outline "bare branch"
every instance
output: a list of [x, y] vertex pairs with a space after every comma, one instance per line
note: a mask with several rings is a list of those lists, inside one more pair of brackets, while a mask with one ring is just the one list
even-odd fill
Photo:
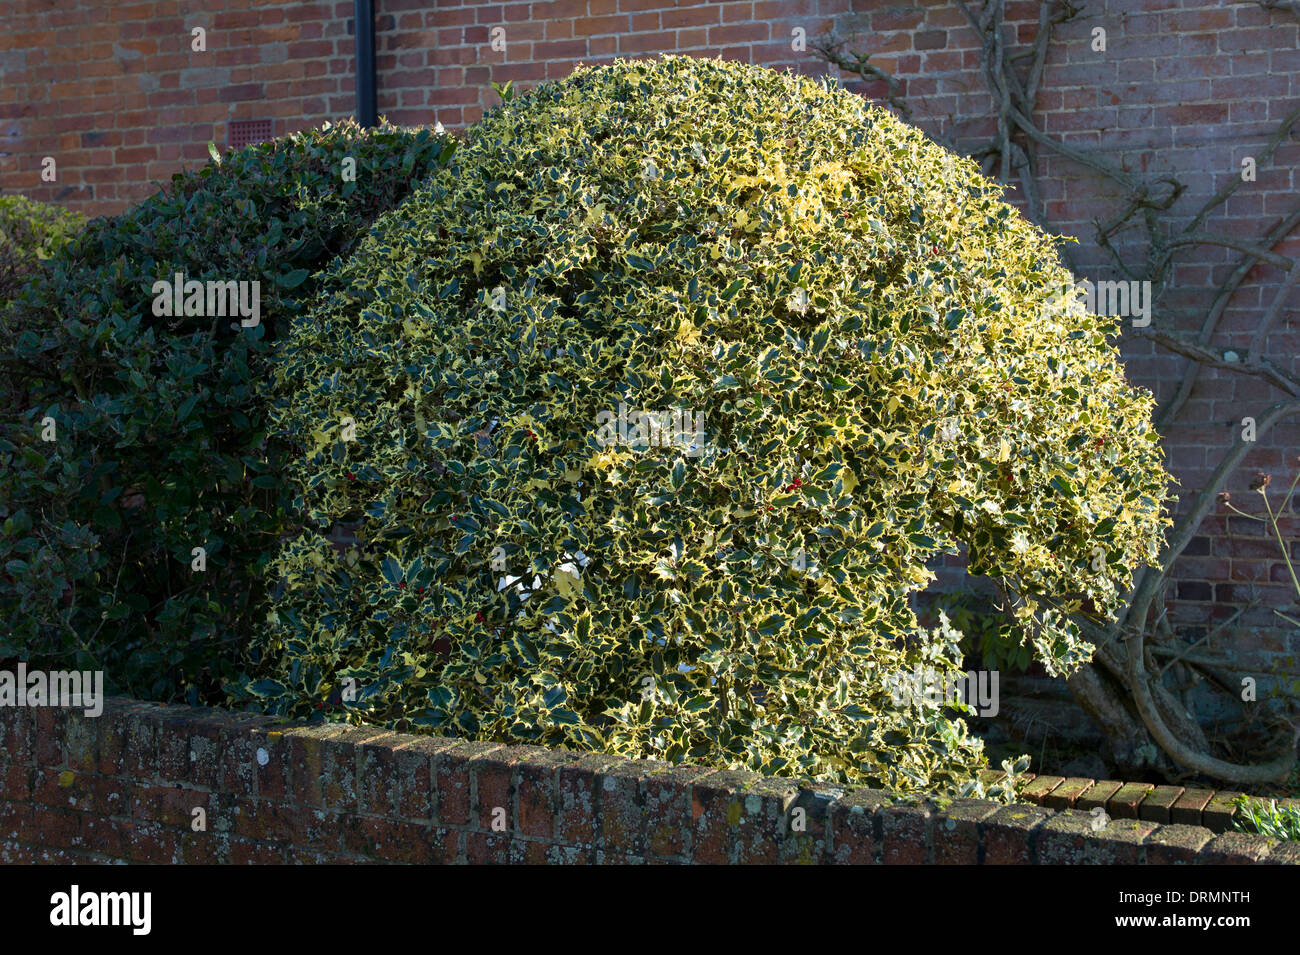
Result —
[[1168, 248], [1191, 245], [1217, 245], [1237, 250], [1281, 269], [1289, 271], [1294, 263], [1293, 259], [1237, 237], [1205, 233], [1197, 233], [1178, 236], [1168, 240]]
[[1300, 0], [1234, 0], [1234, 2], [1252, 2], [1264, 9], [1269, 10], [1277, 10], [1287, 12], [1300, 18]]
[[[1220, 290], [1212, 307], [1203, 322], [1196, 340], [1202, 344], [1208, 344], [1230, 300], [1250, 272], [1255, 267], [1257, 260], [1250, 256], [1243, 256], [1226, 283]], [[1199, 376], [1200, 366], [1194, 362], [1187, 367], [1178, 392], [1159, 414], [1156, 423], [1158, 429], [1173, 421], [1188, 399]], [[1300, 222], [1300, 208], [1269, 229], [1262, 243], [1270, 247], [1292, 232]]]
[[879, 80], [885, 82], [887, 87], [886, 97], [889, 103], [897, 109], [904, 120], [910, 122], [912, 118], [912, 108], [903, 97], [900, 82], [896, 77], [869, 63], [870, 54], [857, 54], [845, 55], [842, 50], [845, 40], [832, 34], [826, 37], [814, 40], [813, 48], [829, 62], [847, 72], [855, 73], [865, 80]]
[[1294, 397], [1300, 397], [1300, 381], [1287, 374], [1270, 362], [1262, 358], [1254, 360], [1235, 361], [1225, 358], [1223, 353], [1215, 351], [1200, 342], [1154, 326], [1133, 329], [1135, 335], [1152, 340], [1168, 350], [1192, 359], [1203, 366], [1261, 378], [1285, 393]]
[[1271, 306], [1257, 327], [1247, 358], [1247, 363], [1260, 363], [1265, 342], [1272, 327], [1281, 313], [1282, 307], [1300, 277], [1300, 260], [1292, 266], [1285, 280], [1278, 288]]
[[[1200, 228], [1211, 210], [1225, 202], [1236, 190], [1242, 186], [1245, 180], [1238, 176], [1233, 178], [1227, 185], [1207, 201], [1203, 207], [1185, 228], [1184, 232], [1193, 232]], [[1271, 160], [1273, 154], [1300, 119], [1300, 106], [1286, 116], [1256, 159], [1257, 165], [1262, 165]]]

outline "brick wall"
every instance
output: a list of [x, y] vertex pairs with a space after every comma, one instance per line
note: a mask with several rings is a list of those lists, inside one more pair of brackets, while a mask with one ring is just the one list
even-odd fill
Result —
[[[1231, 794], [1043, 777], [1032, 780], [1023, 802], [1008, 806], [966, 799], [943, 808], [894, 804], [877, 790], [802, 789], [792, 780], [580, 753], [462, 741], [337, 725], [308, 726], [212, 709], [167, 706], [110, 698], [99, 718], [63, 709], [0, 707], [0, 863], [140, 862], [157, 863], [341, 862], [477, 863], [1128, 864], [1300, 864], [1300, 845], [1225, 830], [1231, 815]], [[1099, 806], [1109, 821], [1094, 831]]]
[[[352, 2], [291, 3], [256, 0], [142, 0], [134, 3], [115, 0], [9, 0], [0, 38], [0, 189], [102, 215], [116, 212], [153, 191], [151, 184], [207, 160], [207, 142], [226, 145], [232, 121], [270, 119], [273, 137], [351, 115], [355, 109]], [[377, 0], [375, 24], [378, 112], [397, 124], [457, 127], [474, 121], [499, 100], [489, 83], [514, 81], [521, 89], [568, 74], [577, 63], [607, 63], [618, 57], [682, 51], [826, 73], [827, 66], [791, 49], [795, 27], [813, 37], [849, 8], [849, 0], [773, 0], [685, 3], [668, 0], [566, 0], [495, 2], [476, 0]], [[49, 155], [57, 160], [57, 182], [42, 182], [42, 160]], [[206, 52], [191, 49], [196, 26], [205, 29]]]
[[[353, 113], [353, 46], [344, 12], [352, 3], [270, 3], [227, 0], [200, 3], [177, 0], [50, 2], [46, 0], [8, 0], [0, 21], [0, 191], [21, 193], [95, 214], [115, 212], [146, 196], [178, 170], [206, 162], [208, 143], [227, 144], [231, 121], [269, 118], [274, 137]], [[42, 161], [47, 156], [56, 159], [57, 181], [41, 181]], [[192, 50], [194, 28], [203, 28], [206, 51]]]
[[[204, 162], [207, 142], [227, 143], [232, 121], [270, 119], [274, 136], [348, 115], [354, 110], [352, 3], [159, 0], [10, 0], [0, 28], [0, 188], [98, 213], [119, 211], [179, 169]], [[991, 102], [979, 62], [976, 36], [951, 0], [891, 4], [877, 0], [436, 0], [377, 0], [376, 32], [379, 110], [397, 123], [463, 126], [498, 100], [488, 83], [514, 80], [521, 89], [567, 74], [575, 65], [666, 52], [715, 55], [823, 75], [831, 68], [792, 43], [800, 29], [810, 41], [832, 26], [901, 82], [919, 126], [969, 147], [991, 134]], [[1133, 173], [1178, 176], [1190, 186], [1169, 217], [1172, 228], [1183, 228], [1198, 205], [1229, 181], [1300, 99], [1300, 61], [1296, 18], [1287, 12], [1210, 0], [1088, 0], [1086, 18], [1057, 28], [1034, 118], [1069, 144], [1117, 158]], [[1227, 632], [1208, 644], [1260, 675], [1274, 668], [1300, 679], [1300, 632], [1272, 612], [1296, 598], [1281, 552], [1263, 524], [1221, 513], [1208, 523], [1179, 562], [1168, 603], [1174, 627], [1198, 637], [1257, 597], [1261, 604], [1238, 620], [1254, 634]], [[1248, 415], [1257, 417], [1279, 396], [1253, 378], [1214, 371], [1203, 373], [1181, 418], [1165, 429], [1165, 445], [1186, 506]], [[1075, 249], [1083, 278], [1118, 279], [1092, 238], [1094, 219], [1114, 215], [1117, 197], [1092, 172], [1067, 159], [1044, 155], [1040, 186], [1051, 230], [1083, 239]], [[1254, 237], [1291, 210], [1300, 142], [1292, 134], [1251, 182], [1205, 222], [1203, 232]], [[1203, 245], [1179, 255], [1167, 304], [1206, 310], [1234, 258], [1227, 250]], [[1259, 513], [1260, 500], [1246, 488], [1257, 470], [1273, 472], [1275, 488], [1296, 471], [1300, 423], [1281, 425], [1257, 444], [1230, 486], [1236, 504]], [[1225, 311], [1219, 347], [1241, 347], [1277, 288], [1278, 270], [1259, 265]], [[1168, 400], [1184, 380], [1186, 360], [1131, 339], [1122, 346], [1131, 378]], [[1008, 1], [1008, 43], [1029, 44], [1037, 32], [1038, 2]], [[1295, 373], [1300, 330], [1283, 320], [1270, 337], [1267, 353]], [[1300, 558], [1300, 520], [1294, 506], [1282, 523], [1292, 558]], [[885, 95], [883, 82], [853, 82], [852, 88], [878, 101]], [[39, 178], [45, 156], [56, 158], [59, 180], [47, 184]], [[1091, 33], [1099, 25], [1107, 30], [1107, 52], [1092, 52]], [[191, 50], [192, 28], [206, 28], [206, 53]], [[1300, 254], [1300, 237], [1276, 246], [1284, 255]], [[1127, 235], [1116, 242], [1125, 256], [1139, 254]]]

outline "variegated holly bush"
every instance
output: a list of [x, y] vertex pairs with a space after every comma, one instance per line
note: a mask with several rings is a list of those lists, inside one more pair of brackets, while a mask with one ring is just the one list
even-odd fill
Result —
[[[1165, 482], [1147, 393], [1128, 385], [1108, 336], [1115, 328], [1071, 297], [1051, 239], [1022, 219], [970, 162], [835, 86], [742, 64], [674, 57], [584, 70], [501, 105], [470, 130], [447, 168], [434, 173], [322, 281], [322, 295], [286, 338], [272, 385], [276, 434], [297, 450], [290, 474], [307, 529], [285, 541], [271, 567], [276, 595], [237, 699], [259, 698], [270, 712], [327, 716], [495, 741], [543, 744], [877, 785], [899, 792], [971, 792], [983, 752], [956, 710], [895, 701], [890, 677], [927, 668], [952, 676], [961, 664], [952, 630], [920, 630], [908, 602], [936, 556], [965, 546], [975, 572], [1002, 576], [1022, 598], [1019, 610], [1037, 660], [1066, 673], [1090, 656], [1069, 615], [1113, 613], [1135, 567], [1157, 555]], [[685, 410], [689, 426], [656, 441], [641, 413]], [[336, 551], [328, 535], [338, 523], [359, 522], [358, 545]]]

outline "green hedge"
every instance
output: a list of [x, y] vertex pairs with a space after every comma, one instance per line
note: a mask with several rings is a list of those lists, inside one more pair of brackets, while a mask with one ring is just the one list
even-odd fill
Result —
[[[47, 277], [29, 287], [0, 327], [0, 387], [6, 412], [0, 432], [0, 513], [5, 532], [0, 541], [0, 615], [15, 624], [0, 636], [0, 654], [105, 670], [115, 689], [151, 699], [211, 698], [223, 680], [234, 678], [238, 644], [248, 635], [262, 564], [284, 526], [286, 499], [273, 446], [265, 438], [264, 393], [273, 341], [285, 322], [315, 296], [318, 270], [350, 251], [377, 215], [396, 205], [449, 154], [449, 139], [430, 132], [384, 127], [368, 131], [350, 122], [227, 153], [195, 172], [176, 175], [168, 187], [123, 215], [96, 221], [50, 261]], [[203, 314], [157, 315], [155, 283], [180, 274], [189, 282], [259, 282], [260, 323], [247, 325], [238, 317]], [[206, 570], [196, 570], [195, 548], [206, 549]]]

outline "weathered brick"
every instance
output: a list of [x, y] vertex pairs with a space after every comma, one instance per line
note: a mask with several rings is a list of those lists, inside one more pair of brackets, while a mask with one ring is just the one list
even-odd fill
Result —
[[557, 777], [560, 769], [574, 761], [576, 754], [565, 751], [551, 752], [541, 750], [516, 764], [514, 778], [516, 793], [516, 830], [524, 836], [554, 841], [559, 823], [560, 800]]
[[1203, 847], [1196, 858], [1197, 864], [1208, 865], [1241, 865], [1254, 864], [1265, 860], [1270, 851], [1272, 843], [1266, 836], [1232, 831], [1218, 834]]
[[1094, 781], [1090, 779], [1074, 778], [1066, 778], [1043, 798], [1041, 804], [1046, 808], [1059, 810], [1076, 808], [1077, 804], [1084, 794], [1094, 785]]
[[1036, 776], [1019, 794], [1024, 801], [1039, 805], [1045, 805], [1046, 800], [1058, 786], [1065, 782], [1065, 778], [1058, 776]]
[[290, 776], [291, 802], [302, 806], [323, 807], [323, 778], [324, 756], [323, 741], [332, 731], [331, 727], [324, 725], [287, 727], [283, 732], [288, 748]]
[[162, 781], [172, 783], [186, 783], [192, 780], [192, 748], [190, 742], [190, 734], [214, 727], [213, 721], [206, 721], [196, 728], [189, 715], [172, 711], [157, 722], [155, 749], [157, 761], [157, 775]]
[[356, 745], [356, 787], [358, 799], [358, 809], [362, 814], [390, 816], [394, 813], [398, 787], [395, 775], [396, 760], [395, 747], [401, 744], [403, 736], [389, 735], [361, 741]]
[[1145, 843], [1150, 834], [1158, 828], [1158, 824], [1147, 820], [1127, 819], [1113, 819], [1103, 828], [1097, 831], [1085, 846], [1084, 863], [1102, 865], [1134, 865], [1142, 863]]
[[321, 790], [324, 808], [352, 811], [358, 810], [357, 777], [357, 748], [359, 743], [392, 734], [370, 727], [339, 726], [321, 738]]
[[863, 788], [851, 791], [832, 803], [829, 810], [831, 861], [840, 864], [876, 864], [881, 861], [882, 841], [880, 812], [891, 803], [889, 796], [881, 791]]
[[771, 864], [781, 861], [783, 855], [803, 833], [791, 832], [789, 810], [795, 804], [798, 788], [793, 781], [760, 777], [746, 784], [739, 793], [742, 812], [735, 834], [735, 862], [741, 864]]
[[1109, 798], [1106, 808], [1111, 818], [1135, 819], [1139, 818], [1139, 808], [1146, 795], [1155, 788], [1151, 783], [1126, 783]]
[[82, 838], [82, 824], [84, 820], [89, 827], [102, 827], [108, 824], [97, 817], [71, 809], [34, 804], [29, 817], [19, 819], [25, 822], [27, 827], [22, 833], [13, 833], [10, 837], [36, 836], [41, 845], [56, 848], [76, 848], [85, 847]]
[[96, 771], [98, 758], [98, 717], [86, 717], [80, 710], [69, 710], [66, 715], [64, 729], [64, 744], [68, 768], [79, 773], [90, 773]]
[[1167, 824], [1172, 822], [1171, 814], [1172, 808], [1184, 792], [1183, 787], [1173, 786], [1157, 786], [1146, 795], [1139, 809], [1140, 818], [1158, 823]]
[[230, 835], [270, 842], [290, 841], [298, 827], [300, 809], [285, 803], [256, 799], [240, 799], [230, 814], [231, 824]]
[[[257, 750], [266, 746], [264, 731], [280, 725], [266, 717], [249, 713], [224, 713], [221, 719], [212, 721], [214, 726], [202, 725], [209, 722], [196, 723], [191, 733], [191, 744], [193, 748], [197, 739], [209, 739], [214, 728], [217, 739], [220, 788], [228, 792], [252, 798], [256, 793], [260, 766], [258, 762]], [[192, 756], [201, 759], [201, 753], [196, 750]], [[358, 732], [371, 732], [363, 728]]]
[[[191, 784], [205, 789], [218, 790], [225, 788], [228, 782], [222, 743], [222, 731], [226, 721], [220, 717], [196, 721], [178, 717], [160, 725], [157, 742], [161, 779], [166, 782]], [[251, 796], [251, 787], [246, 794]]]
[[1277, 865], [1300, 865], [1300, 842], [1292, 841], [1288, 841], [1280, 843], [1272, 848], [1265, 860], [1266, 864]]
[[203, 817], [207, 825], [211, 827], [219, 802], [216, 795], [177, 785], [150, 785], [146, 783], [129, 790], [130, 814], [139, 821], [159, 823], [168, 826], [191, 830], [196, 817], [194, 810], [200, 808], [204, 810]]
[[478, 757], [487, 755], [500, 748], [499, 744], [475, 742], [462, 742], [458, 745], [441, 751], [434, 756], [434, 771], [436, 783], [436, 819], [443, 825], [462, 826], [471, 824], [471, 776], [470, 763]]
[[158, 728], [157, 719], [157, 709], [153, 707], [140, 707], [129, 712], [126, 717], [126, 743], [122, 770], [134, 777], [155, 778], [157, 774], [157, 755], [155, 746]]
[[780, 848], [780, 860], [782, 864], [814, 865], [827, 863], [830, 837], [830, 812], [835, 803], [845, 795], [843, 789], [828, 787], [799, 789], [793, 801], [789, 803], [786, 813], [787, 831]]
[[1240, 793], [1220, 791], [1215, 793], [1202, 811], [1202, 825], [1214, 832], [1219, 833], [1225, 832], [1231, 824], [1232, 819], [1236, 812], [1235, 801]]
[[[685, 860], [693, 851], [694, 829], [694, 811], [693, 784], [710, 772], [706, 768], [690, 766], [672, 766], [652, 761], [636, 761], [641, 768], [638, 780], [638, 799], [644, 815], [644, 825], [641, 842], [623, 847], [610, 841], [607, 835], [603, 838], [602, 848], [621, 849], [640, 855], [639, 845], [644, 845], [644, 854], [648, 862], [667, 860]], [[604, 821], [609, 792], [604, 791], [601, 798], [602, 825]]]
[[931, 834], [933, 819], [932, 807], [924, 805], [907, 805], [899, 804], [883, 808], [880, 813], [882, 838], [882, 863], [890, 864], [924, 865], [930, 861]]
[[257, 798], [285, 801], [291, 797], [290, 772], [291, 763], [289, 742], [280, 728], [256, 727], [250, 731], [249, 745], [253, 754]]
[[600, 782], [601, 772], [619, 763], [616, 757], [588, 753], [560, 767], [558, 777], [557, 812], [557, 836], [560, 842], [568, 844], [594, 845], [600, 833], [598, 806], [601, 791]]
[[1060, 810], [1044, 822], [1037, 832], [1037, 860], [1039, 864], [1052, 865], [1078, 865], [1086, 862], [1086, 846], [1095, 839], [1094, 818], [1091, 814], [1076, 810]]
[[1214, 796], [1214, 790], [1192, 789], [1185, 791], [1175, 802], [1171, 808], [1170, 821], [1175, 824], [1202, 826], [1204, 808]]
[[510, 841], [507, 852], [508, 862], [513, 865], [544, 865], [549, 864], [551, 850], [555, 848], [554, 844], [539, 840], [526, 839], [516, 835]]
[[[113, 826], [124, 843], [126, 859], [135, 862], [159, 865], [179, 864], [182, 856], [178, 835], [175, 831], [153, 823], [121, 822]], [[95, 817], [89, 817], [84, 836], [92, 848], [96, 845], [97, 830], [93, 823]]]
[[[12, 841], [23, 841], [32, 835], [35, 831], [33, 824], [33, 810], [31, 806], [17, 803], [0, 798], [0, 839]], [[0, 797], [6, 795], [0, 792]]]
[[31, 708], [23, 707], [0, 707], [0, 742], [9, 761], [19, 764], [31, 763], [35, 761], [35, 729]]
[[1146, 863], [1151, 865], [1182, 864], [1194, 863], [1200, 850], [1213, 838], [1213, 834], [1203, 827], [1175, 824], [1161, 825], [1148, 836], [1145, 845]]
[[598, 849], [595, 854], [595, 864], [600, 865], [645, 865], [644, 857]]
[[963, 799], [955, 801], [944, 809], [935, 813], [932, 832], [933, 864], [973, 865], [981, 863], [980, 823], [994, 814], [999, 808], [997, 804], [987, 800], [973, 799]]
[[66, 767], [63, 745], [63, 731], [67, 711], [59, 707], [30, 707], [34, 724], [33, 733], [35, 757], [37, 765], [43, 767]]
[[306, 845], [322, 851], [333, 853], [343, 852], [346, 827], [345, 818], [350, 818], [356, 814], [290, 804], [289, 811], [282, 817], [293, 825], [291, 845]]
[[509, 848], [512, 836], [507, 832], [472, 831], [464, 833], [466, 861], [471, 865], [506, 864], [510, 862]]
[[433, 820], [435, 802], [433, 763], [437, 754], [458, 745], [458, 741], [434, 737], [418, 737], [407, 742], [394, 749], [394, 814], [399, 818], [415, 820]]
[[130, 725], [129, 715], [137, 708], [135, 701], [110, 697], [105, 700], [103, 715], [95, 721], [98, 738], [96, 747], [97, 757], [97, 772], [106, 775], [116, 775], [123, 771]]
[[24, 802], [31, 798], [34, 779], [38, 774], [46, 771], [37, 769], [31, 766], [12, 763], [6, 760], [0, 759], [0, 796], [15, 802]]
[[1018, 865], [1032, 864], [1034, 860], [1033, 847], [1038, 829], [1055, 813], [1030, 804], [1013, 804], [1002, 808], [980, 823], [984, 848], [984, 864], [995, 865], [1013, 864]]
[[515, 765], [531, 756], [541, 756], [545, 752], [535, 747], [505, 746], [472, 760], [469, 765], [474, 783], [473, 825], [477, 828], [487, 831], [516, 831], [514, 803], [515, 799]]
[[693, 817], [691, 859], [694, 863], [711, 864], [726, 864], [734, 861], [736, 850], [736, 833], [744, 813], [742, 792], [760, 778], [756, 773], [739, 770], [717, 770], [693, 782], [691, 788]]
[[233, 836], [227, 838], [226, 853], [226, 863], [232, 865], [276, 865], [285, 863], [285, 844], [273, 842], [262, 839], [251, 839]]

